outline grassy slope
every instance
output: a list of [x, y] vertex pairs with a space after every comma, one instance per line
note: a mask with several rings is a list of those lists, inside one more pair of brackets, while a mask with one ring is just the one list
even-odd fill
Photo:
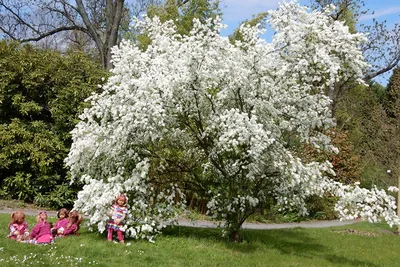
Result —
[[[352, 226], [321, 229], [305, 229], [301, 228], [280, 230], [248, 230], [244, 231], [245, 242], [238, 244], [229, 243], [220, 237], [220, 229], [200, 229], [181, 227], [169, 228], [165, 230], [163, 235], [158, 238], [155, 244], [143, 241], [126, 240], [132, 245], [128, 246], [107, 242], [105, 236], [94, 233], [89, 233], [83, 226], [80, 236], [56, 240], [56, 244], [51, 246], [37, 246], [18, 243], [5, 239], [9, 215], [0, 214], [0, 237], [0, 266], [20, 266], [22, 262], [28, 266], [54, 266], [59, 264], [65, 266], [91, 266], [94, 261], [96, 266], [207, 266], [400, 266], [400, 253], [397, 252], [400, 245], [400, 237], [391, 233], [388, 227], [381, 224], [360, 223]], [[28, 215], [27, 220], [32, 229], [34, 218]], [[349, 234], [345, 230], [351, 228], [357, 232]], [[55, 218], [49, 220], [54, 222]]]

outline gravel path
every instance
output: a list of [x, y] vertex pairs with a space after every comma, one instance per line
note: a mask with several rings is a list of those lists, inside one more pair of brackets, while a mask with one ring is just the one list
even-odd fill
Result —
[[[255, 223], [244, 223], [242, 226], [243, 229], [277, 229], [294, 228], [298, 227], [305, 228], [323, 228], [337, 226], [341, 226], [353, 224], [361, 221], [358, 220], [346, 221], [333, 220], [329, 221], [308, 221], [296, 223], [283, 223], [277, 224]], [[203, 228], [214, 228], [218, 226], [218, 224], [214, 222], [210, 221], [191, 221], [187, 219], [179, 219], [178, 224], [182, 226], [194, 227]]]
[[[281, 229], [301, 227], [302, 228], [324, 228], [328, 227], [350, 225], [361, 221], [359, 220], [344, 221], [334, 220], [328, 221], [310, 221], [295, 223], [266, 224], [264, 223], [244, 223], [242, 227], [244, 229], [261, 229], [259, 230], [268, 229]], [[193, 221], [189, 219], [178, 219], [178, 225], [181, 226], [203, 228], [214, 228], [218, 227], [218, 223], [211, 221], [199, 220]], [[39, 210], [30, 209], [26, 209], [22, 208], [22, 209], [26, 215], [36, 215]], [[3, 207], [0, 207], [0, 213], [7, 214], [11, 214], [15, 209]], [[56, 211], [50, 211], [46, 210], [47, 214], [51, 217], [56, 217]]]

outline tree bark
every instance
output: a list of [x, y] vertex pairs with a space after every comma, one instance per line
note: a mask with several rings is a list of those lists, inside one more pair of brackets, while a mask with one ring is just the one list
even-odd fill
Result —
[[89, 19], [88, 15], [82, 2], [82, 0], [76, 0], [77, 8], [78, 12], [82, 18], [84, 23], [88, 30], [89, 34], [95, 42], [101, 58], [103, 68], [108, 70], [112, 68], [111, 57], [112, 57], [111, 50], [113, 46], [117, 45], [118, 37], [118, 32], [123, 12], [124, 0], [106, 0], [106, 28], [105, 37], [103, 41], [100, 35], [95, 28]]

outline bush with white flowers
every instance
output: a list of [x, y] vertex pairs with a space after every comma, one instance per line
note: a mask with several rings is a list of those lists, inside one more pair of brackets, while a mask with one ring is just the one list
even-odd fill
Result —
[[137, 26], [149, 35], [151, 43], [144, 52], [134, 44], [124, 40], [114, 51], [112, 76], [103, 88], [103, 92], [90, 97], [91, 108], [85, 110], [73, 133], [73, 145], [66, 161], [74, 178], [86, 183], [74, 207], [90, 216], [90, 223], [101, 231], [105, 229], [106, 212], [112, 200], [120, 193], [128, 193], [130, 215], [125, 231], [131, 236], [151, 239], [164, 225], [169, 218], [176, 216], [176, 206], [181, 207], [183, 197], [177, 183], [167, 183], [172, 176], [205, 184], [210, 195], [209, 212], [214, 218], [225, 220], [227, 232], [235, 239], [244, 220], [261, 204], [273, 198], [282, 208], [293, 208], [306, 215], [305, 199], [312, 195], [321, 195], [328, 191], [342, 198], [336, 207], [343, 218], [365, 217], [374, 221], [382, 217], [392, 224], [398, 224], [398, 218], [393, 212], [394, 200], [383, 191], [362, 189], [357, 186], [345, 186], [326, 179], [326, 172], [333, 172], [330, 162], [304, 163], [291, 152], [287, 139], [310, 143], [321, 149], [336, 150], [323, 132], [335, 125], [331, 115], [329, 93], [338, 81], [350, 79], [361, 82], [362, 72], [367, 66], [358, 47], [366, 38], [360, 34], [351, 34], [343, 23], [330, 19], [330, 10], [310, 12], [293, 1], [280, 5], [279, 10], [269, 12], [269, 22], [276, 31], [272, 42], [268, 43], [259, 37], [262, 31], [255, 27], [241, 26], [242, 40], [232, 44], [218, 33], [223, 26], [219, 20], [210, 20], [203, 24], [196, 20], [189, 36], [179, 35], [172, 21], [162, 23], [156, 18], [138, 22]]

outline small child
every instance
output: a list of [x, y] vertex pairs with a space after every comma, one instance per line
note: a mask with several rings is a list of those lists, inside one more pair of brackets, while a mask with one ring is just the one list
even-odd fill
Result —
[[25, 216], [23, 211], [16, 211], [11, 214], [11, 220], [8, 226], [8, 228], [10, 232], [7, 236], [7, 238], [18, 241], [23, 241], [29, 237], [29, 230], [28, 225], [25, 220]]
[[55, 237], [62, 236], [64, 232], [69, 221], [68, 216], [69, 216], [69, 212], [67, 209], [63, 208], [57, 212], [57, 216], [59, 219], [51, 230], [53, 237]]
[[74, 235], [78, 235], [77, 233], [80, 227], [81, 222], [82, 220], [82, 216], [76, 211], [71, 211], [69, 214], [69, 219], [67, 224], [62, 234], [62, 236]]
[[124, 244], [124, 237], [122, 232], [123, 230], [122, 228], [124, 224], [123, 222], [126, 217], [128, 211], [126, 206], [127, 202], [127, 199], [125, 195], [119, 195], [115, 200], [115, 204], [111, 205], [111, 210], [108, 215], [111, 217], [109, 221], [108, 219], [107, 225], [108, 233], [107, 237], [108, 241], [112, 241], [113, 232], [114, 230], [117, 232], [117, 236], [120, 242]]
[[37, 223], [34, 228], [33, 228], [30, 236], [30, 240], [26, 242], [28, 243], [35, 244], [50, 244], [54, 242], [53, 238], [51, 234], [51, 224], [47, 222], [47, 217], [48, 219], [47, 213], [44, 211], [39, 211], [38, 215], [36, 217]]

